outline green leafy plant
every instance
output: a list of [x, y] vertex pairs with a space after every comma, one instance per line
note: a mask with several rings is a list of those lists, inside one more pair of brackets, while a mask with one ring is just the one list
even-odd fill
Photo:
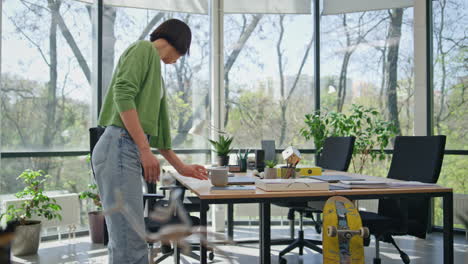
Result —
[[301, 134], [308, 140], [313, 139], [317, 150], [317, 154], [321, 153], [324, 141], [327, 137], [338, 136], [353, 136], [356, 138], [352, 162], [354, 171], [358, 173], [362, 173], [362, 171], [369, 160], [373, 161], [377, 159], [383, 160], [385, 157], [384, 149], [389, 145], [391, 139], [397, 134], [397, 130], [392, 122], [385, 121], [379, 112], [375, 109], [353, 104], [349, 114], [335, 112], [307, 114], [305, 117], [306, 128], [301, 129]]
[[100, 211], [102, 210], [102, 205], [99, 194], [98, 195], [97, 185], [95, 184], [88, 184], [88, 186], [89, 190], [81, 192], [80, 191], [79, 198], [83, 200], [87, 199], [91, 199], [99, 212]]
[[219, 155], [217, 156], [227, 156], [230, 152], [232, 150], [231, 148], [231, 144], [233, 140], [233, 137], [226, 136], [226, 138], [224, 135], [220, 135], [218, 141], [210, 140], [209, 141], [213, 146], [214, 147], [214, 151]]
[[36, 216], [41, 216], [49, 220], [56, 218], [61, 219], [59, 212], [62, 208], [57, 204], [55, 199], [51, 198], [44, 194], [43, 189], [44, 184], [50, 177], [50, 175], [46, 175], [42, 170], [34, 171], [29, 169], [24, 171], [24, 172], [16, 178], [23, 181], [26, 186], [23, 190], [14, 195], [18, 198], [25, 198], [18, 207], [14, 205], [10, 205], [5, 212], [0, 217], [1, 220], [4, 216], [7, 221], [17, 221], [22, 225], [26, 225], [31, 217]]
[[274, 168], [277, 164], [277, 162], [273, 160], [265, 160], [265, 163], [266, 167], [270, 168]]

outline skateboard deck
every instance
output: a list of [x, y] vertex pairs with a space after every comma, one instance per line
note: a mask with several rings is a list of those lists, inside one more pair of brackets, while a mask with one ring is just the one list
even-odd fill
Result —
[[323, 209], [323, 230], [322, 234], [323, 238], [323, 263], [332, 264], [365, 264], [363, 238], [369, 236], [369, 232], [367, 228], [363, 228], [361, 218], [357, 209], [351, 201], [344, 197], [339, 196], [335, 196], [328, 199]]

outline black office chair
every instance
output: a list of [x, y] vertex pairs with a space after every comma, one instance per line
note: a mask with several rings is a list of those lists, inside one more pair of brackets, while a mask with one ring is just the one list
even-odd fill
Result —
[[[401, 199], [379, 199], [378, 213], [361, 211], [360, 214], [363, 222], [363, 226], [367, 226], [376, 239], [376, 256], [374, 259], [374, 264], [378, 264], [382, 262], [379, 256], [379, 242], [381, 241], [393, 244], [400, 254], [400, 256], [404, 263], [411, 263], [408, 255], [401, 250], [395, 242], [392, 236], [401, 235], [409, 235], [424, 239], [426, 235], [430, 210], [430, 198], [403, 198]], [[396, 137], [393, 155], [389, 172], [387, 177], [393, 179], [412, 181], [418, 181], [426, 183], [437, 183], [443, 161], [446, 138], [446, 136], [401, 136]], [[366, 246], [370, 244], [370, 239], [365, 239]]]
[[[145, 181], [146, 185], [146, 191], [143, 195], [143, 206], [147, 205], [148, 215], [151, 210], [158, 206], [167, 206], [170, 199], [165, 199], [167, 195], [157, 193], [157, 183], [150, 183]], [[182, 194], [179, 198], [183, 200], [184, 209], [189, 213], [199, 211], [199, 204], [193, 203], [192, 204], [191, 199], [184, 198], [185, 194], [185, 187], [175, 185], [173, 186], [168, 186], [160, 187], [161, 190], [170, 191], [170, 196], [174, 190], [178, 189], [182, 190]], [[152, 233], [157, 233], [162, 226], [166, 225], [180, 223], [180, 218], [175, 217], [166, 222], [162, 222], [156, 221], [146, 216], [144, 220], [146, 230]], [[92, 153], [95, 146], [106, 129], [103, 127], [94, 127], [89, 129], [90, 135], [90, 149]], [[154, 264], [158, 264], [168, 257], [173, 255], [173, 250], [170, 245], [162, 245], [161, 248], [162, 256], [153, 262]], [[192, 250], [189, 255], [187, 255], [199, 261], [199, 255], [195, 254], [193, 250], [200, 250], [200, 245], [192, 245]], [[199, 218], [188, 215], [191, 221], [194, 226], [200, 225], [200, 221]], [[214, 254], [212, 249], [210, 249], [209, 257], [210, 261], [214, 259]], [[108, 241], [108, 237], [107, 228], [105, 230], [105, 241]], [[153, 242], [148, 242], [149, 248], [153, 248]], [[93, 174], [94, 176], [94, 169]]]
[[340, 171], [347, 171], [349, 167], [352, 156], [355, 141], [355, 137], [330, 137], [325, 139], [322, 152], [317, 163], [318, 166], [324, 169]]
[[[304, 238], [303, 223], [303, 218], [304, 216], [312, 218], [317, 232], [320, 233], [321, 224], [319, 215], [316, 221], [311, 213], [316, 213], [318, 214], [322, 212], [322, 208], [311, 208], [308, 202], [303, 202], [301, 203], [295, 202], [293, 203], [275, 203], [276, 206], [289, 207], [288, 218], [292, 223], [291, 228], [291, 235], [293, 238], [294, 232], [294, 216], [295, 212], [298, 212], [300, 216], [299, 222], [300, 226], [298, 233], [298, 238], [291, 244], [280, 252], [279, 259], [280, 264], [286, 263], [286, 259], [283, 258], [284, 255], [296, 248], [299, 248], [299, 254], [303, 255], [303, 248], [306, 247], [318, 252], [322, 254], [322, 249], [317, 246], [322, 241], [309, 240]], [[317, 164], [324, 169], [343, 171], [347, 171], [350, 163], [354, 147], [355, 137], [330, 137], [325, 140], [321, 155]]]

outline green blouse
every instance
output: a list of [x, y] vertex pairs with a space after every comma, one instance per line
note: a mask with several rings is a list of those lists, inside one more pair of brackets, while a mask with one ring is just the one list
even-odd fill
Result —
[[151, 42], [147, 41], [138, 41], [130, 46], [121, 56], [114, 72], [110, 86], [102, 107], [98, 124], [104, 126], [114, 125], [125, 128], [119, 113], [136, 108], [144, 133], [150, 135], [150, 146], [160, 149], [171, 149], [170, 123], [167, 106], [165, 90], [161, 74], [161, 69], [160, 58], [157, 50]]

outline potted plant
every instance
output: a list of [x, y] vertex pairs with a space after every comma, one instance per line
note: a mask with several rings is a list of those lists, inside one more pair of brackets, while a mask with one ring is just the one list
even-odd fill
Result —
[[90, 232], [91, 240], [94, 243], [104, 243], [104, 238], [105, 220], [104, 216], [102, 212], [102, 204], [98, 193], [96, 184], [88, 184], [89, 190], [81, 192], [78, 197], [82, 200], [90, 199], [94, 203], [95, 210], [88, 212], [88, 220]]
[[240, 148], [237, 155], [238, 157], [238, 163], [240, 167], [240, 172], [246, 172], [247, 170], [247, 158], [250, 151], [250, 149], [247, 149], [244, 154], [242, 154], [242, 150]]
[[232, 149], [231, 148], [231, 144], [233, 140], [233, 137], [226, 136], [226, 138], [224, 135], [220, 135], [218, 141], [210, 140], [209, 141], [213, 146], [214, 147], [214, 151], [218, 154], [218, 166], [227, 166], [229, 163], [229, 157], [228, 155]]
[[40, 241], [41, 221], [31, 219], [34, 217], [40, 216], [46, 219], [51, 220], [57, 218], [61, 220], [61, 216], [59, 212], [62, 208], [57, 204], [55, 199], [50, 198], [43, 193], [44, 183], [51, 177], [40, 170], [36, 171], [28, 169], [23, 172], [17, 179], [22, 181], [26, 185], [24, 189], [14, 195], [18, 198], [23, 198], [19, 206], [12, 205], [8, 206], [7, 210], [0, 216], [0, 220], [4, 218], [8, 221], [16, 221], [18, 224], [15, 231], [15, 237], [12, 244], [11, 250], [14, 256], [19, 256], [28, 255], [37, 253]]
[[[305, 115], [306, 128], [301, 129], [301, 133], [306, 140], [313, 139], [316, 150], [316, 162], [322, 150], [324, 141], [327, 137], [338, 136], [354, 136], [356, 139], [353, 154], [352, 164], [355, 173], [361, 173], [368, 161], [372, 162], [377, 159], [381, 160], [385, 158], [385, 149], [388, 145], [391, 138], [397, 134], [396, 128], [392, 122], [385, 121], [381, 114], [375, 109], [353, 104], [350, 113], [346, 114], [339, 112], [333, 112], [323, 113], [319, 112]], [[378, 152], [373, 150], [378, 148]]]
[[273, 160], [266, 160], [265, 162], [266, 168], [265, 166], [264, 177], [266, 179], [273, 179], [277, 178], [277, 170], [275, 167], [277, 164], [277, 162]]

